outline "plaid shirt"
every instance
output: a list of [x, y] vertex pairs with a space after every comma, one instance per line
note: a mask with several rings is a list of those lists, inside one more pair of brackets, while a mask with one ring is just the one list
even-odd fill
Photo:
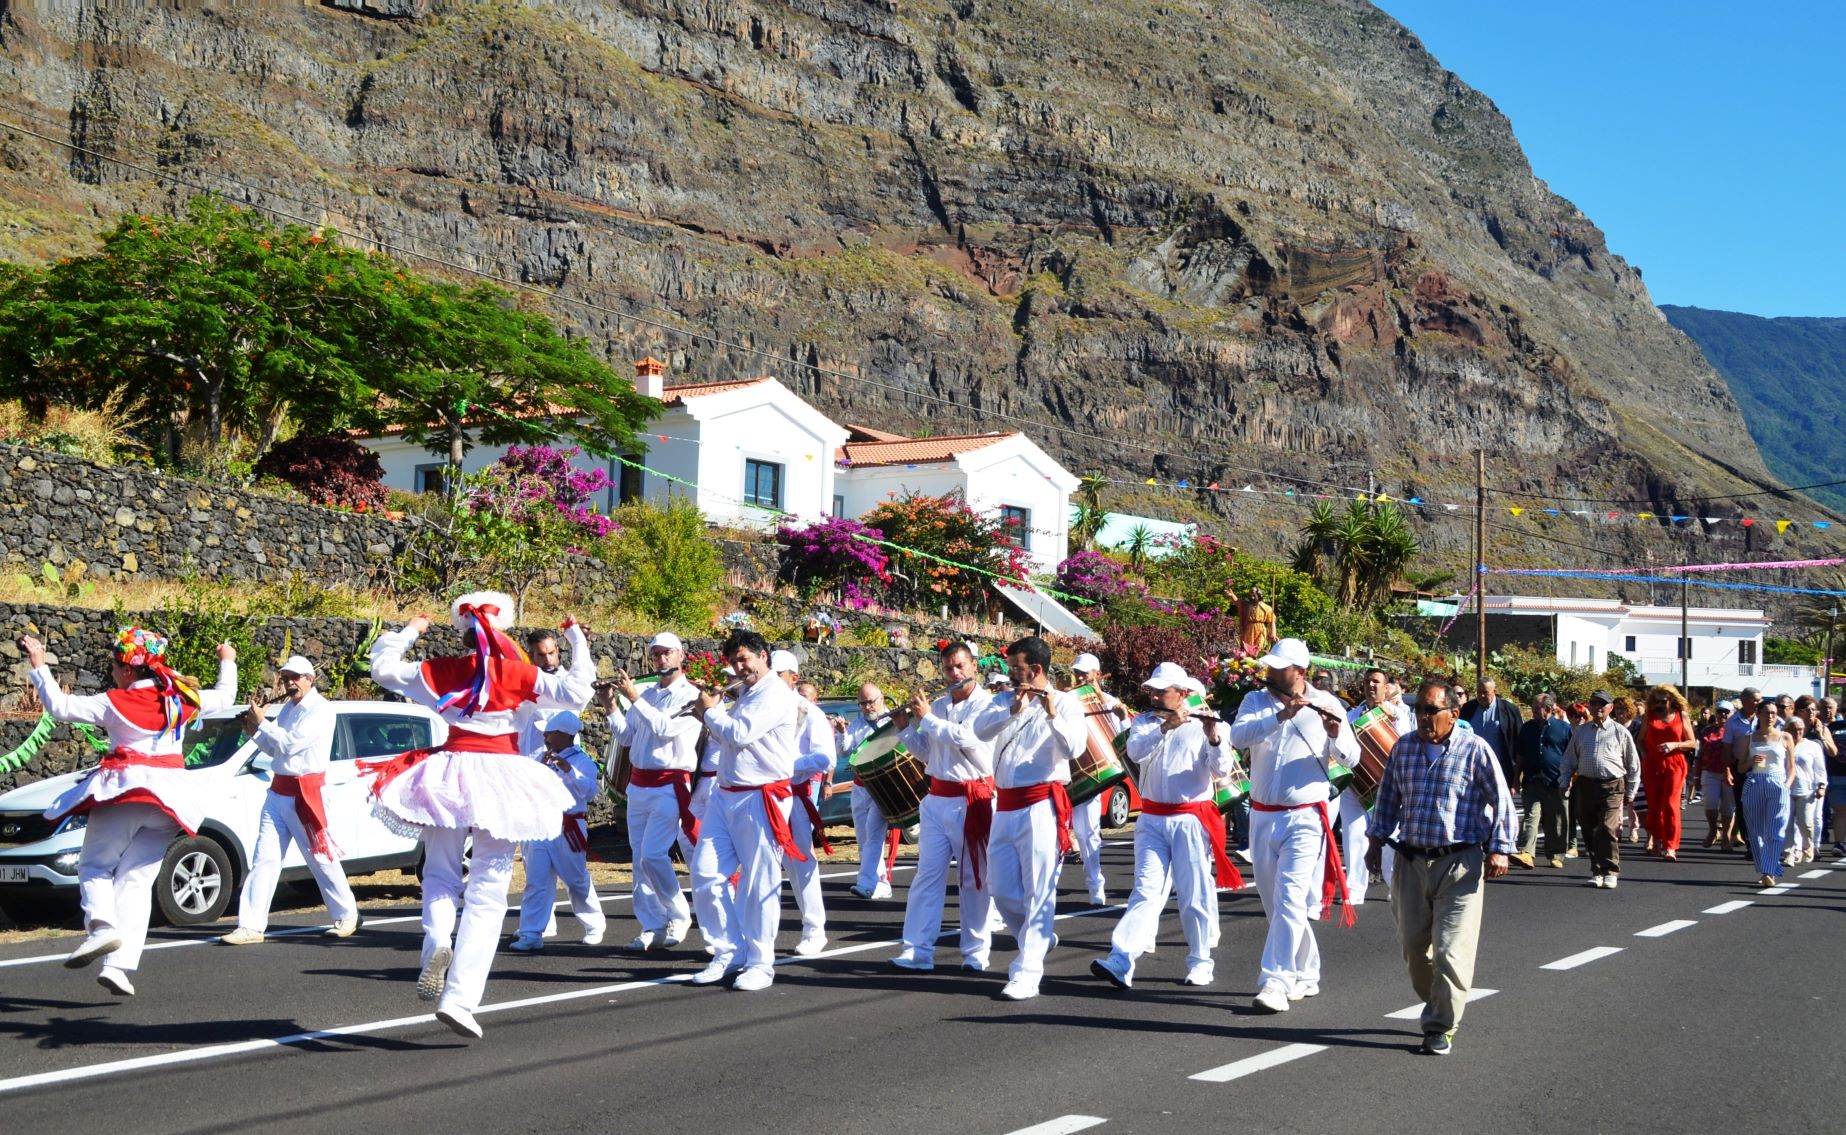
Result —
[[1497, 758], [1486, 740], [1476, 733], [1456, 729], [1445, 744], [1427, 743], [1416, 732], [1402, 736], [1393, 748], [1379, 787], [1369, 829], [1379, 838], [1394, 838], [1413, 847], [1435, 848], [1458, 844], [1481, 844], [1491, 853], [1509, 854], [1515, 849], [1516, 829], [1512, 800]]

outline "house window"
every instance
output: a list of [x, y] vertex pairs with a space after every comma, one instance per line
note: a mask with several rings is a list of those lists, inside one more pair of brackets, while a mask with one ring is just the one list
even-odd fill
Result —
[[643, 474], [641, 469], [637, 467], [643, 459], [637, 455], [623, 455], [624, 460], [636, 464], [620, 464], [618, 478], [618, 503], [625, 504], [641, 500], [643, 496]]
[[835, 518], [844, 518], [845, 512], [844, 499], [843, 495], [836, 494], [832, 498], [832, 516]]
[[421, 493], [431, 493], [442, 494], [446, 493], [446, 463], [417, 465], [414, 475], [414, 491]]
[[1597, 667], [1597, 648], [1594, 644], [1587, 646], [1588, 654], [1588, 665], [1591, 670], [1595, 671]]
[[1577, 663], [1578, 657], [1578, 643], [1573, 640], [1570, 644], [1570, 655], [1569, 664], [1574, 667]]
[[1692, 648], [1692, 640], [1688, 637], [1682, 637], [1677, 640], [1678, 644], [1678, 652], [1676, 657], [1683, 660], [1691, 658]]
[[1637, 638], [1633, 635], [1627, 635], [1625, 638], [1625, 644], [1624, 648], [1625, 652], [1632, 654], [1637, 650]]
[[782, 509], [782, 498], [783, 465], [775, 463], [753, 460], [745, 460], [744, 501], [748, 504], [771, 509]]
[[1002, 521], [1023, 546], [1026, 542], [1029, 534], [1031, 514], [1029, 509], [1017, 506], [1001, 505], [1000, 511]]
[[1741, 665], [1752, 666], [1757, 662], [1757, 653], [1758, 645], [1756, 640], [1741, 640], [1738, 645], [1738, 660]]

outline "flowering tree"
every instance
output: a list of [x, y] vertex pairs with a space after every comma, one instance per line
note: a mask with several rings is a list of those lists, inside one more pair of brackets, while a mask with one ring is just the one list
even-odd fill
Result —
[[944, 603], [957, 612], [985, 610], [993, 575], [1023, 581], [1029, 573], [1029, 562], [1017, 536], [1000, 518], [983, 516], [970, 509], [959, 492], [941, 496], [912, 495], [887, 501], [863, 516], [865, 524], [883, 531], [886, 540], [902, 548], [890, 548], [892, 579], [888, 588], [896, 606], [933, 607]]
[[594, 501], [611, 487], [612, 481], [605, 469], [580, 470], [573, 463], [582, 451], [575, 447], [560, 450], [544, 445], [527, 446], [513, 445], [495, 465], [508, 471], [508, 481], [516, 481], [522, 498], [517, 510], [549, 504], [580, 530], [586, 539], [593, 540], [608, 536], [615, 526], [612, 518], [596, 511]]
[[1061, 593], [1091, 604], [1102, 604], [1132, 594], [1143, 594], [1146, 588], [1127, 577], [1123, 565], [1102, 553], [1091, 551], [1079, 551], [1060, 563], [1056, 573], [1056, 587]]
[[871, 605], [893, 579], [888, 569], [890, 555], [874, 541], [883, 539], [884, 533], [855, 519], [829, 518], [805, 526], [783, 523], [776, 534], [782, 547], [778, 567], [778, 578], [794, 585], [810, 596], [821, 587], [836, 587], [841, 604], [858, 609]]

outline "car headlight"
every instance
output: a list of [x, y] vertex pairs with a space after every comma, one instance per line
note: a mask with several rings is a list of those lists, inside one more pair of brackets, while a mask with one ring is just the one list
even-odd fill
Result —
[[80, 850], [74, 850], [57, 855], [51, 862], [51, 866], [60, 874], [69, 875], [77, 875], [79, 870]]
[[57, 830], [58, 833], [64, 833], [86, 829], [89, 819], [87, 812], [70, 816]]

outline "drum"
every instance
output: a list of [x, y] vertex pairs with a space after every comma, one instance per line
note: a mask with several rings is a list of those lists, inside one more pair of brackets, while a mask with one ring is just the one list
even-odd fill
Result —
[[917, 823], [921, 801], [927, 793], [929, 780], [924, 763], [905, 751], [894, 722], [887, 721], [858, 744], [847, 758], [856, 780], [869, 793], [891, 828], [907, 828]]
[[1399, 738], [1396, 726], [1396, 715], [1390, 708], [1375, 705], [1363, 711], [1352, 723], [1361, 751], [1358, 767], [1353, 770], [1352, 787], [1368, 809], [1372, 806], [1392, 749]]
[[[627, 746], [615, 744], [612, 736], [609, 757], [606, 761], [606, 780], [608, 796], [619, 806], [625, 807], [627, 802], [626, 792], [632, 773], [632, 767]], [[660, 679], [656, 673], [632, 679], [641, 693], [656, 686]], [[618, 691], [616, 695], [616, 712], [625, 715], [633, 704]]]
[[1240, 777], [1219, 779], [1214, 782], [1214, 801], [1218, 809], [1228, 820], [1239, 804], [1248, 798], [1250, 790], [1250, 782], [1248, 777]]
[[1070, 691], [1084, 706], [1088, 735], [1087, 749], [1070, 761], [1069, 799], [1074, 807], [1102, 794], [1106, 789], [1127, 779], [1129, 771], [1126, 755], [1127, 726], [1117, 714], [1107, 709], [1101, 691], [1087, 684]]

